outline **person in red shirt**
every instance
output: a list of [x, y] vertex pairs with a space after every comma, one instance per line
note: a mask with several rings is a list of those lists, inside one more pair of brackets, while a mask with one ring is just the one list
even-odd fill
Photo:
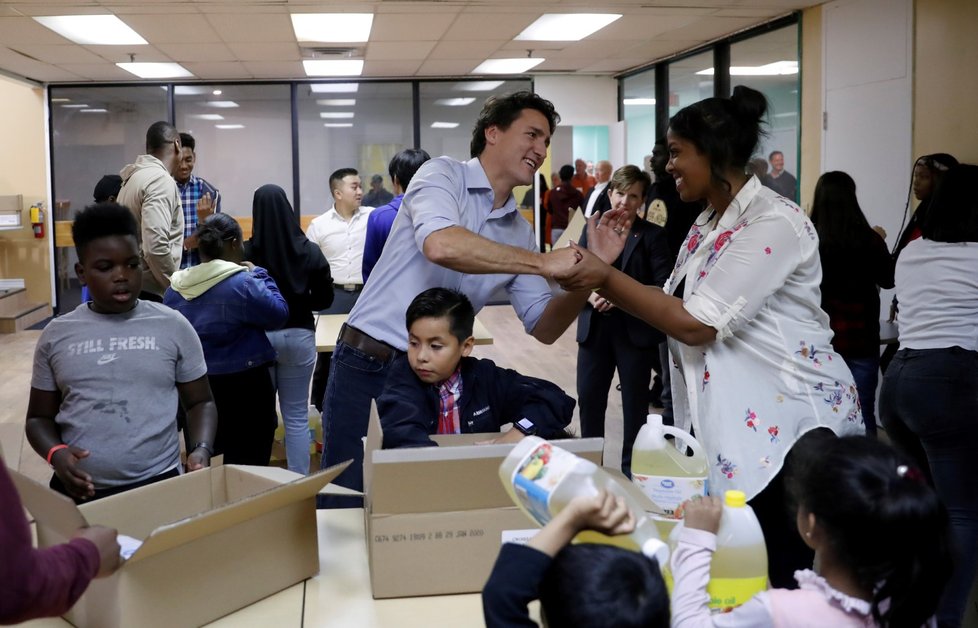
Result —
[[587, 173], [587, 164], [583, 159], [579, 158], [575, 160], [575, 167], [576, 171], [571, 181], [571, 185], [579, 190], [582, 196], [587, 196], [590, 191], [596, 184], [596, 179]]
[[0, 613], [0, 624], [13, 624], [37, 618], [58, 616], [70, 609], [87, 588], [92, 579], [111, 575], [121, 565], [120, 552], [116, 530], [100, 526], [93, 526], [79, 529], [68, 543], [42, 549], [33, 549], [31, 532], [18, 494], [6, 466], [0, 461], [0, 533]]

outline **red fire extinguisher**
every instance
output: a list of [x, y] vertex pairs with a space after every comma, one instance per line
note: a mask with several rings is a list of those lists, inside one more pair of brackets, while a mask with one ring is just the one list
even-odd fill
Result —
[[35, 238], [40, 239], [44, 239], [44, 228], [45, 216], [42, 203], [38, 203], [31, 206], [30, 211], [30, 220]]

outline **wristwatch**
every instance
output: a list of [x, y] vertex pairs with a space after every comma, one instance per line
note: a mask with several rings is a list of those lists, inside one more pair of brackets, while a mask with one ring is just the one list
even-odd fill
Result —
[[213, 457], [214, 453], [212, 446], [206, 442], [201, 441], [195, 444], [193, 448], [190, 453], [199, 448], [205, 449], [210, 457]]
[[525, 435], [530, 436], [535, 435], [537, 431], [537, 426], [529, 419], [525, 417], [513, 423], [513, 427], [521, 432]]

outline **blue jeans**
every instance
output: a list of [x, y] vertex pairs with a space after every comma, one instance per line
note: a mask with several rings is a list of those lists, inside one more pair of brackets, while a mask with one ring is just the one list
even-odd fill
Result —
[[[366, 436], [371, 401], [379, 397], [384, 387], [392, 360], [383, 362], [343, 342], [339, 341], [333, 354], [323, 406], [323, 437], [324, 445], [321, 468], [326, 468], [352, 459], [353, 463], [333, 482], [339, 485], [359, 491], [363, 491], [363, 449], [362, 438]], [[362, 498], [342, 496], [318, 496], [318, 506], [327, 508], [362, 507]]]
[[280, 410], [285, 430], [285, 441], [288, 469], [304, 475], [309, 473], [310, 459], [310, 439], [308, 415], [309, 411], [309, 387], [316, 359], [315, 331], [299, 328], [289, 328], [266, 333], [277, 354], [276, 364], [271, 369], [273, 383], [278, 392]]
[[866, 434], [870, 436], [876, 436], [877, 432], [876, 416], [875, 412], [876, 390], [879, 380], [879, 357], [849, 358], [843, 356], [844, 360], [849, 367], [855, 381], [865, 427]]
[[880, 412], [887, 434], [896, 445], [916, 460], [922, 471], [932, 478], [933, 484], [949, 515], [954, 569], [938, 609], [937, 618], [941, 626], [960, 626], [978, 563], [978, 476], [973, 469], [978, 445], [978, 352], [951, 347], [925, 350], [901, 349], [887, 368], [880, 395]]

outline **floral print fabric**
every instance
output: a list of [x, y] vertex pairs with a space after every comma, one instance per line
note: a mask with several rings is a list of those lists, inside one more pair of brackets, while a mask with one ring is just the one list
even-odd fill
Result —
[[750, 178], [721, 217], [708, 207], [692, 226], [664, 290], [669, 294], [685, 279], [682, 297], [688, 312], [701, 322], [718, 330], [714, 343], [694, 348], [669, 339], [676, 424], [687, 429], [691, 425], [711, 460], [710, 492], [719, 496], [727, 489], [743, 490], [750, 499], [762, 490], [782, 466], [785, 455], [804, 432], [823, 426], [841, 435], [864, 431], [854, 381], [843, 359], [832, 350], [828, 316], [819, 308], [821, 271], [817, 237], [808, 219], [798, 206]]

